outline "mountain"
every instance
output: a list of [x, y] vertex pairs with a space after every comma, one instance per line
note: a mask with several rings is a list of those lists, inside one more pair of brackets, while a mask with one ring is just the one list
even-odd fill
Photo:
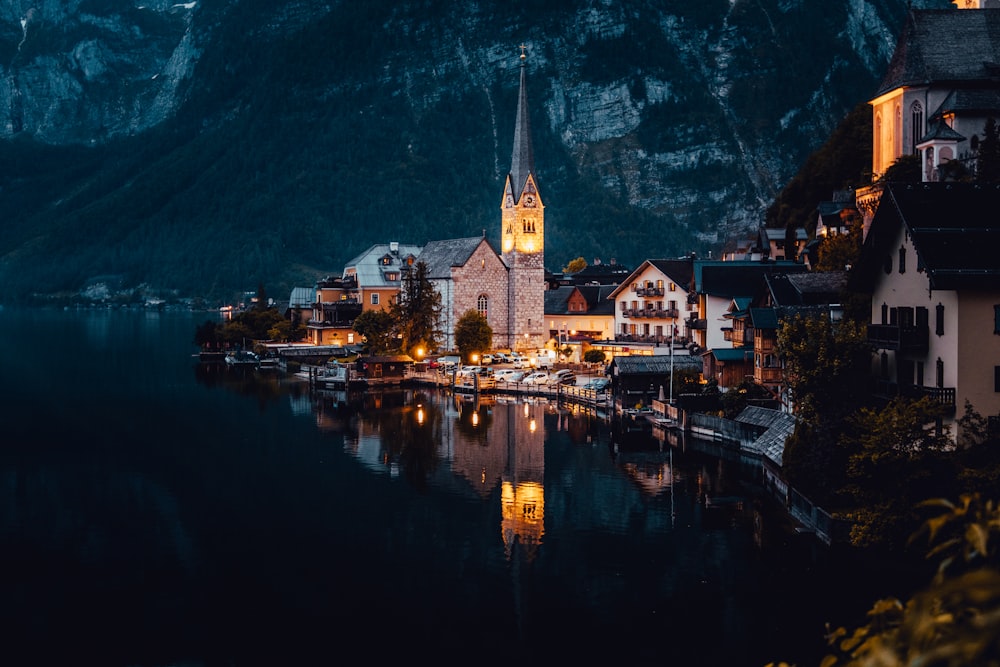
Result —
[[546, 205], [546, 263], [555, 271], [577, 255], [635, 265], [647, 258], [714, 251], [758, 226], [776, 195], [854, 106], [871, 96], [892, 53], [907, 7], [948, 8], [947, 0], [818, 3], [794, 0], [668, 2], [589, 0], [434, 2], [430, 0], [203, 0], [186, 3], [106, 0], [11, 1], [0, 7], [0, 300], [15, 301], [38, 295], [73, 294], [97, 283], [221, 299], [264, 283], [272, 296], [341, 270], [346, 261], [376, 242], [424, 243], [436, 239], [480, 235], [498, 241], [501, 186], [510, 164], [521, 43], [527, 46], [528, 84], [539, 186]]

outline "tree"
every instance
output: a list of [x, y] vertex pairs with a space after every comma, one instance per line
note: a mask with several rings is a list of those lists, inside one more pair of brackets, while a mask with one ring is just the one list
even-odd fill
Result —
[[455, 342], [460, 354], [464, 359], [468, 359], [473, 353], [481, 353], [491, 349], [493, 333], [487, 319], [477, 311], [470, 309], [459, 318], [455, 326]]
[[602, 350], [595, 348], [591, 348], [586, 351], [583, 356], [583, 361], [587, 363], [604, 363], [606, 360], [606, 353]]
[[440, 324], [442, 307], [440, 294], [428, 278], [428, 268], [425, 262], [418, 261], [414, 266], [403, 272], [399, 296], [390, 307], [389, 311], [400, 337], [400, 348], [406, 353], [412, 355], [417, 348], [422, 348], [429, 353], [437, 350], [441, 339]]
[[588, 266], [586, 260], [581, 256], [572, 260], [562, 269], [563, 273], [571, 274], [580, 272]]
[[365, 342], [365, 347], [369, 354], [382, 354], [397, 349], [398, 342], [394, 317], [389, 312], [382, 310], [368, 310], [363, 312], [354, 320], [353, 329], [361, 335]]
[[861, 252], [863, 224], [860, 215], [854, 214], [847, 222], [848, 233], [824, 237], [818, 248], [818, 260], [815, 269], [819, 271], [844, 271], [856, 264]]
[[930, 583], [905, 601], [895, 598], [883, 598], [876, 601], [868, 613], [869, 622], [853, 629], [838, 627], [826, 636], [830, 651], [821, 664], [825, 667], [872, 667], [888, 665], [934, 665], [958, 667], [1000, 664], [1000, 583], [998, 539], [1000, 531], [1000, 508], [992, 501], [985, 501], [977, 494], [964, 494], [956, 503], [941, 498], [919, 503], [919, 508], [938, 510], [911, 536], [911, 544], [926, 536], [928, 544], [928, 558], [937, 558], [939, 565]]
[[792, 435], [787, 439], [783, 455], [783, 469], [790, 483], [809, 495], [815, 502], [830, 503], [846, 483], [846, 453], [839, 440], [848, 418], [864, 404], [868, 396], [872, 349], [867, 340], [866, 327], [860, 322], [848, 318], [834, 323], [827, 314], [805, 316], [800, 313], [783, 321], [778, 333], [778, 352], [784, 363], [784, 382], [794, 401], [799, 420]]
[[897, 158], [886, 170], [878, 182], [915, 183], [919, 183], [923, 180], [922, 173], [922, 166], [919, 156], [913, 155], [904, 155]]
[[995, 183], [1000, 182], [1000, 131], [994, 118], [990, 116], [986, 122], [984, 130], [984, 137], [979, 147], [977, 157], [976, 180], [987, 183]]

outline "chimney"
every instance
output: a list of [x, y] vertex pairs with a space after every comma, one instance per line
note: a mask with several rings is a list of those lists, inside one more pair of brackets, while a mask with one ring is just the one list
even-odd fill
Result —
[[398, 242], [390, 242], [389, 247], [391, 253], [395, 255], [396, 253], [397, 255], [399, 250], [399, 246]]

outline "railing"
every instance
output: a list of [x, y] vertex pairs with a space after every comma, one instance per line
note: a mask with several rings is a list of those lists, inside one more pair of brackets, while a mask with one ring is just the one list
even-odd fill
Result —
[[754, 378], [757, 383], [764, 383], [773, 384], [781, 381], [783, 377], [783, 369], [779, 367], [759, 367], [754, 369]]
[[956, 388], [933, 387], [909, 384], [901, 384], [885, 380], [876, 380], [874, 394], [884, 399], [889, 399], [899, 396], [906, 398], [917, 399], [928, 397], [933, 401], [942, 405], [951, 410], [956, 410]]
[[869, 324], [867, 330], [868, 341], [874, 346], [879, 349], [893, 350], [911, 354], [922, 354], [927, 352], [929, 343], [929, 328], [925, 326], [908, 325], [904, 326], [888, 324]]
[[640, 296], [663, 296], [664, 293], [664, 289], [659, 287], [641, 287], [636, 289], [636, 294]]
[[707, 319], [690, 318], [684, 322], [690, 329], [695, 330], [703, 330], [707, 329]]

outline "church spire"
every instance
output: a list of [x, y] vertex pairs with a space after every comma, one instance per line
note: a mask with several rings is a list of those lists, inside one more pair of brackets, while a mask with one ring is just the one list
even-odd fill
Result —
[[534, 163], [526, 85], [526, 45], [522, 44], [520, 58], [520, 86], [517, 109], [511, 165], [510, 179], [514, 197], [519, 200], [529, 175], [534, 176]]

